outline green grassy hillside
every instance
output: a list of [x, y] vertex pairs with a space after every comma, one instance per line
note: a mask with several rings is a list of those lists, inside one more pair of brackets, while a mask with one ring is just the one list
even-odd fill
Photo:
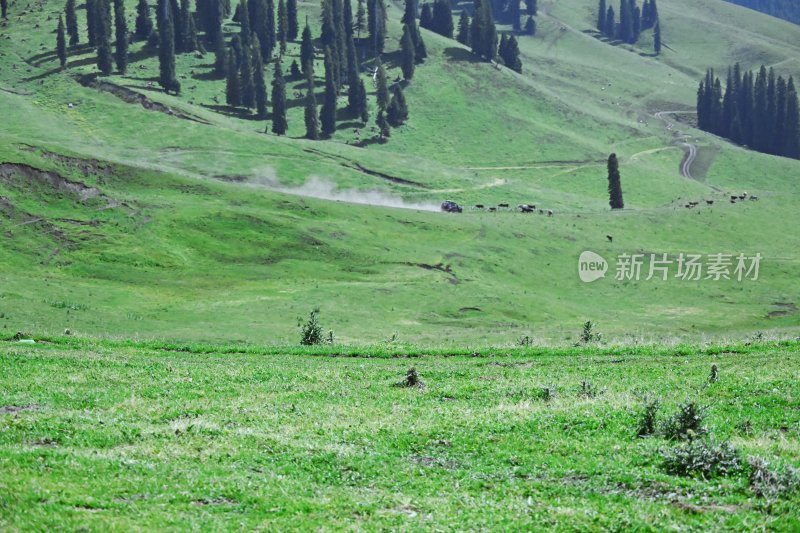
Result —
[[[798, 496], [781, 476], [787, 465], [797, 467], [800, 425], [797, 342], [718, 346], [709, 349], [665, 347], [616, 351], [602, 349], [485, 351], [480, 356], [418, 357], [412, 361], [425, 388], [397, 387], [411, 363], [365, 349], [358, 358], [319, 357], [310, 351], [294, 353], [186, 346], [177, 351], [154, 345], [53, 339], [32, 345], [3, 341], [0, 366], [0, 528], [9, 532], [58, 529], [203, 531], [254, 530], [526, 530], [581, 531], [630, 530], [796, 531]], [[708, 407], [702, 422], [711, 442], [728, 441], [736, 451], [739, 467], [720, 477], [679, 476], [664, 467], [664, 451], [681, 445], [659, 434], [637, 439], [644, 399], [661, 399], [656, 428], [670, 419], [686, 399]], [[772, 477], [754, 471], [749, 458], [765, 460]], [[707, 381], [712, 363], [718, 370], [718, 382]]]
[[[57, 70], [53, 31], [62, 3], [15, 1], [0, 36], [0, 162], [1, 229], [0, 320], [6, 330], [60, 333], [66, 328], [83, 335], [275, 342], [296, 342], [295, 319], [319, 305], [324, 322], [344, 343], [374, 342], [396, 335], [404, 342], [427, 344], [512, 343], [525, 334], [549, 342], [573, 340], [582, 322], [591, 319], [610, 338], [743, 336], [759, 330], [796, 331], [798, 256], [798, 162], [751, 152], [681, 123], [679, 135], [653, 116], [655, 112], [691, 109], [698, 79], [708, 66], [721, 69], [738, 60], [748, 69], [766, 63], [785, 75], [800, 75], [798, 27], [724, 2], [682, 0], [660, 6], [666, 49], [662, 57], [651, 57], [648, 33], [636, 47], [616, 46], [595, 37], [593, 1], [541, 2], [537, 36], [520, 38], [524, 69], [521, 75], [474, 60], [460, 44], [424, 31], [429, 57], [406, 92], [412, 118], [385, 144], [354, 145], [373, 134], [342, 115], [335, 138], [322, 142], [303, 141], [302, 107], [292, 95], [301, 80], [290, 80], [289, 137], [264, 134], [266, 123], [233, 114], [224, 107], [224, 81], [211, 79], [213, 55], [179, 56], [180, 97], [164, 95], [152, 82], [159, 66], [135, 44], [129, 74], [102, 80], [135, 91], [191, 119], [150, 110], [75, 80], [94, 71], [93, 55], [85, 49], [73, 50], [67, 72]], [[762, 253], [761, 278], [757, 282], [615, 281], [613, 277], [588, 285], [577, 278], [577, 257], [590, 249], [610, 259], [621, 253]], [[532, 203], [555, 216], [468, 211], [461, 215], [337, 202], [276, 192], [269, 186], [295, 187], [313, 178], [344, 190], [377, 191], [430, 206], [449, 198], [466, 204]], [[605, 159], [612, 150], [620, 155], [627, 210], [611, 214], [607, 206]], [[400, 7], [392, 5], [387, 53], [391, 79], [400, 73], [391, 58], [399, 36]], [[691, 181], [678, 174], [685, 139], [700, 147]], [[727, 194], [746, 190], [762, 200], [728, 204]], [[300, 3], [302, 12], [316, 28], [318, 4]], [[682, 204], [714, 198], [715, 204], [687, 211]], [[299, 50], [291, 43], [285, 68]], [[135, 2], [126, 3], [132, 22]]]

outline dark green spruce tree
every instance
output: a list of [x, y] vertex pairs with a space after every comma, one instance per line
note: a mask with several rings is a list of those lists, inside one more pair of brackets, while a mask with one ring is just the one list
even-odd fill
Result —
[[597, 27], [598, 31], [605, 34], [605, 27], [607, 8], [606, 4], [606, 0], [599, 0], [598, 12]]
[[69, 36], [69, 45], [72, 46], [79, 44], [80, 37], [79, 39], [78, 21], [76, 11], [76, 4], [75, 0], [67, 0], [65, 8], [66, 31]]
[[181, 22], [183, 29], [182, 33], [183, 41], [181, 49], [187, 53], [196, 51], [199, 46], [197, 35], [197, 31], [195, 23], [195, 18], [191, 10], [190, 0], [181, 0]]
[[221, 31], [216, 33], [216, 36], [214, 46], [215, 59], [214, 66], [214, 74], [219, 78], [227, 77], [228, 67], [227, 69], [228, 51], [223, 33]]
[[453, 38], [454, 32], [453, 18], [451, 6], [449, 0], [435, 0], [433, 6], [432, 14], [433, 20], [433, 31], [448, 38]]
[[336, 91], [333, 53], [330, 47], [325, 47], [325, 88], [322, 106], [320, 112], [320, 117], [321, 131], [324, 136], [331, 137], [336, 130], [336, 111], [337, 95]]
[[97, 8], [97, 3], [101, 0], [86, 0], [85, 5], [86, 14], [87, 36], [89, 47], [97, 47], [96, 32], [96, 22], [97, 18], [96, 14]]
[[238, 8], [240, 29], [239, 35], [241, 41], [244, 46], [248, 46], [251, 42], [251, 38], [253, 35], [253, 31], [251, 27], [250, 17], [250, 13], [245, 0], [241, 0]]
[[525, 27], [525, 34], [532, 36], [535, 36], [536, 32], [536, 24], [534, 18], [531, 16], [529, 16], [526, 22]]
[[228, 53], [227, 61], [226, 92], [226, 103], [230, 106], [235, 108], [241, 106], [241, 90], [239, 72], [239, 65], [237, 64], [236, 57], [232, 49]]
[[113, 58], [110, 40], [111, 27], [110, 0], [96, 0], [95, 9], [95, 26], [97, 45], [97, 66], [99, 71], [104, 75], [111, 75], [113, 68]]
[[59, 17], [59, 21], [57, 29], [56, 48], [57, 55], [59, 59], [60, 66], [62, 69], [66, 67], [67, 63], [67, 52], [65, 28], [63, 17]]
[[616, 154], [612, 153], [609, 157], [607, 162], [608, 176], [608, 182], [609, 204], [612, 209], [620, 209], [624, 208], [623, 196], [621, 184], [621, 179], [619, 170], [619, 166]]
[[367, 24], [370, 44], [374, 54], [379, 55], [383, 53], [387, 31], [387, 14], [384, 0], [367, 0]]
[[378, 127], [379, 135], [379, 139], [381, 143], [385, 143], [391, 135], [391, 131], [390, 126], [383, 110], [380, 110], [376, 118], [376, 126]]
[[139, 40], [147, 40], [150, 35], [153, 31], [153, 23], [150, 12], [150, 7], [147, 0], [139, 0], [137, 4], [137, 16], [135, 22], [135, 37]]
[[390, 94], [389, 92], [386, 71], [382, 63], [379, 62], [376, 74], [376, 99], [379, 110], [386, 110], [389, 104]]
[[660, 55], [662, 47], [661, 32], [660, 26], [660, 22], [656, 22], [654, 30], [654, 51], [656, 55]]
[[355, 16], [353, 27], [356, 37], [360, 40], [361, 36], [361, 32], [366, 29], [366, 9], [364, 0], [358, 0], [357, 10]]
[[288, 129], [287, 115], [286, 84], [283, 76], [280, 58], [275, 63], [272, 84], [272, 124], [271, 131], [277, 135], [285, 135]]
[[255, 102], [256, 114], [258, 118], [263, 119], [267, 117], [268, 107], [267, 91], [265, 79], [265, 70], [262, 55], [261, 57], [260, 46], [257, 37], [254, 37], [254, 41], [252, 47], [253, 74], [255, 91]]
[[253, 73], [253, 66], [251, 53], [251, 49], [249, 45], [243, 45], [242, 49], [239, 73], [240, 80], [241, 100], [243, 106], [248, 109], [255, 109], [256, 100], [255, 85]]
[[408, 118], [408, 109], [404, 94], [401, 86], [398, 84], [393, 87], [391, 100], [387, 109], [386, 117], [390, 125], [396, 128], [403, 124]]
[[301, 60], [301, 65], [304, 73], [307, 74], [307, 68], [310, 64], [313, 71], [314, 53], [314, 47], [310, 29], [307, 23], [303, 31], [302, 35], [300, 56]]
[[128, 60], [128, 30], [125, 15], [125, 9], [124, 0], [114, 0], [115, 37], [115, 61], [117, 69], [120, 74], [124, 74], [127, 70]]
[[282, 55], [286, 53], [288, 34], [289, 18], [288, 20], [287, 6], [285, 0], [278, 0], [277, 29], [277, 39], [279, 46], [280, 54]]
[[287, 39], [290, 41], [295, 41], [299, 34], [297, 0], [287, 0], [286, 6], [287, 8]]
[[306, 132], [305, 137], [310, 140], [319, 140], [319, 122], [315, 92], [313, 68], [311, 62], [305, 72], [306, 76], [306, 85], [307, 89], [306, 94], [304, 112], [304, 117]]
[[503, 59], [507, 67], [519, 73], [522, 73], [522, 64], [520, 58], [520, 50], [515, 36], [511, 35], [505, 47], [505, 55]]
[[456, 39], [458, 42], [466, 46], [470, 46], [470, 38], [471, 32], [470, 30], [471, 26], [469, 17], [466, 12], [466, 10], [462, 10], [460, 16], [458, 24], [458, 29]]
[[426, 29], [433, 31], [434, 26], [433, 19], [433, 12], [432, 7], [430, 3], [427, 2], [423, 4], [420, 15], [420, 19], [419, 26]]
[[403, 34], [400, 43], [401, 49], [400, 64], [404, 79], [410, 81], [413, 77], [415, 69], [415, 48], [408, 24], [403, 24]]
[[358, 111], [358, 115], [362, 122], [366, 125], [369, 118], [369, 114], [367, 98], [367, 93], [364, 82], [361, 78], [359, 81], [359, 94]]
[[795, 159], [800, 159], [800, 107], [798, 101], [798, 94], [792, 77], [790, 77], [787, 86], [787, 90], [786, 111], [784, 123], [784, 141], [783, 156]]
[[8, 1], [6, 0], [0, 0], [0, 18], [7, 20], [8, 18]]
[[168, 94], [171, 91], [177, 94], [180, 92], [180, 84], [177, 79], [176, 73], [175, 54], [174, 19], [169, 2], [164, 1], [161, 7], [164, 11], [159, 28], [159, 83]]
[[606, 36], [612, 39], [616, 37], [616, 23], [615, 14], [613, 6], [609, 6], [606, 12], [606, 16], [605, 29]]

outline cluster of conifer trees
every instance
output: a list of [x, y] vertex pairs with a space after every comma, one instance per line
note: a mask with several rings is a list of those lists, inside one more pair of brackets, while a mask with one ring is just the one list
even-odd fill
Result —
[[792, 76], [787, 80], [762, 66], [756, 76], [751, 72], [742, 72], [738, 63], [728, 70], [724, 94], [720, 79], [714, 75], [713, 69], [708, 70], [704, 80], [700, 81], [697, 97], [698, 128], [721, 136], [761, 152], [793, 158], [800, 159], [800, 112], [798, 106], [798, 96]]
[[612, 39], [617, 39], [626, 43], [635, 44], [644, 30], [654, 28], [654, 46], [656, 54], [661, 52], [661, 31], [656, 0], [645, 0], [641, 8], [637, 5], [636, 0], [620, 0], [619, 14], [615, 13], [613, 6], [607, 4], [606, 0], [599, 0], [597, 24], [597, 30]]
[[[456, 39], [461, 43], [471, 47], [473, 53], [489, 61], [493, 61], [499, 57], [506, 66], [518, 72], [522, 71], [518, 42], [515, 36], [503, 34], [499, 42], [494, 17], [493, 7], [489, 0], [475, 0], [473, 16], [471, 20], [465, 10], [462, 10], [457, 29]], [[535, 23], [533, 24], [531, 33], [535, 32]], [[532, 22], [534, 18], [530, 17], [528, 21]], [[511, 5], [516, 0], [511, 0]]]

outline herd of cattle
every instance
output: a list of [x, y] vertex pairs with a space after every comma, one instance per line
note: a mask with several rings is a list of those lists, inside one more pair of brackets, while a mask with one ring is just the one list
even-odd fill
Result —
[[[748, 199], [752, 201], [758, 201], [759, 197], [755, 195], [749, 195], [746, 191], [740, 194], [734, 194], [730, 195], [729, 203], [734, 204], [738, 201], [743, 201]], [[698, 201], [690, 201], [683, 205], [686, 209], [691, 209], [699, 205], [701, 203]], [[706, 199], [705, 203], [710, 206], [714, 204], [715, 200], [711, 199]]]
[[[512, 208], [509, 203], [500, 203], [495, 206], [487, 206], [483, 204], [475, 204], [472, 209], [479, 210], [484, 210], [490, 212], [496, 212], [499, 210], [516, 210], [522, 213], [532, 213], [547, 214], [547, 216], [553, 216], [554, 212], [549, 209], [537, 209], [535, 204], [519, 204], [516, 208]], [[451, 201], [446, 201], [441, 204], [441, 210], [445, 212], [463, 212], [463, 207], [456, 203]]]

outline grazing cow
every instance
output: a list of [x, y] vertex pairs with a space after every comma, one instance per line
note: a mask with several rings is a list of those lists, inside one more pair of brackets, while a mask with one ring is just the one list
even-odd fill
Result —
[[739, 200], [745, 200], [747, 196], [745, 195], [747, 194], [743, 194], [738, 196]]
[[491, 212], [496, 212], [497, 208], [495, 207], [490, 207], [487, 209]]
[[707, 205], [712, 205], [714, 204], [714, 200], [706, 200]]
[[692, 209], [693, 207], [692, 205], [687, 203], [683, 206], [688, 209]]
[[544, 214], [544, 213], [543, 209], [538, 209], [538, 213], [540, 214]]
[[509, 204], [505, 203], [502, 203], [498, 204], [498, 207], [503, 208], [508, 208], [509, 206]]
[[736, 200], [735, 199], [731, 199], [730, 202], [731, 204], [735, 204], [736, 202]]
[[731, 201], [734, 201], [738, 199], [738, 196], [736, 195], [731, 195], [730, 197]]
[[699, 202], [695, 201], [690, 201], [689, 204], [693, 207], [699, 205]]
[[484, 209], [484, 205], [482, 204], [477, 204], [473, 207], [476, 209]]
[[751, 197], [750, 195], [750, 200], [753, 201], [758, 201], [760, 197], [753, 195]]
[[606, 235], [606, 237], [609, 242], [613, 242], [613, 236], [611, 235]]
[[554, 215], [552, 214], [554, 214], [552, 210], [549, 210], [548, 209], [547, 214], [550, 217]]
[[523, 204], [519, 206], [520, 211], [524, 213], [531, 213], [535, 210], [532, 207], [526, 204]]

